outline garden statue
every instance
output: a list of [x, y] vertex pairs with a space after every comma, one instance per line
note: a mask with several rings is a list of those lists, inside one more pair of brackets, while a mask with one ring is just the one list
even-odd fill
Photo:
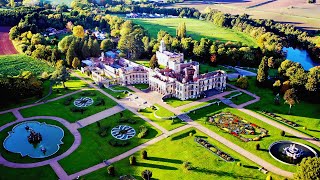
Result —
[[277, 105], [281, 104], [280, 103], [280, 97], [279, 93], [275, 96], [274, 101], [274, 103]]
[[42, 137], [40, 133], [36, 133], [35, 131], [31, 130], [30, 135], [28, 137], [28, 142], [35, 145], [42, 141]]

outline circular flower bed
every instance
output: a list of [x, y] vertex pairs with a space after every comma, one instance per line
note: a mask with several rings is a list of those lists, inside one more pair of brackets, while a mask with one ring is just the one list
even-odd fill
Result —
[[77, 107], [87, 107], [93, 104], [93, 102], [94, 102], [92, 98], [86, 97], [82, 97], [80, 98], [79, 98], [74, 101], [74, 105]]
[[127, 140], [135, 136], [136, 132], [132, 127], [125, 125], [119, 125], [115, 127], [111, 130], [111, 135], [115, 138], [121, 140]]

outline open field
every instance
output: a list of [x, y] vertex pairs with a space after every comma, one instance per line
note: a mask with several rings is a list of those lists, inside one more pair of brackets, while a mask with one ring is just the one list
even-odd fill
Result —
[[140, 25], [145, 28], [152, 37], [157, 38], [157, 33], [161, 30], [167, 31], [169, 33], [173, 36], [177, 35], [176, 34], [176, 29], [179, 23], [186, 23], [187, 32], [187, 36], [191, 36], [194, 39], [199, 40], [203, 37], [204, 38], [208, 38], [215, 41], [220, 41], [225, 42], [229, 41], [236, 42], [241, 42], [250, 46], [256, 46], [256, 41], [252, 38], [244, 33], [235, 31], [231, 29], [224, 28], [216, 26], [212, 23], [195, 19], [171, 18], [156, 18], [154, 19], [132, 19], [133, 22]]
[[9, 38], [9, 32], [11, 27], [5, 27], [1, 26], [0, 29], [0, 55], [6, 55], [13, 54], [17, 54], [17, 52], [10, 39]]
[[[129, 160], [126, 158], [113, 164], [115, 168], [116, 176], [114, 177], [108, 176], [106, 172], [106, 167], [89, 174], [84, 177], [86, 179], [103, 179], [116, 180], [121, 175], [127, 175], [129, 174], [133, 176], [137, 179], [141, 179], [141, 172], [146, 169], [149, 169], [152, 173], [152, 179], [175, 179], [191, 180], [198, 179], [196, 180], [219, 179], [223, 180], [240, 179], [265, 179], [266, 175], [258, 171], [258, 166], [253, 162], [243, 157], [236, 152], [232, 150], [211, 138], [209, 138], [203, 133], [197, 130], [190, 128], [174, 135], [144, 149], [148, 154], [148, 160], [141, 159], [141, 155], [142, 150], [134, 154], [137, 159], [137, 165], [133, 166], [129, 165]], [[237, 160], [234, 162], [226, 162], [217, 156], [198, 144], [194, 140], [195, 137], [201, 137], [208, 141], [223, 151], [229, 154]], [[190, 162], [192, 167], [190, 170], [186, 170], [183, 166], [183, 162]], [[243, 165], [242, 167], [236, 166], [237, 162], [241, 162]], [[280, 179], [280, 177], [272, 175], [273, 179]], [[190, 131], [195, 135], [189, 136]]]
[[67, 157], [59, 161], [61, 165], [68, 174], [72, 174], [102, 162], [103, 160], [112, 158], [127, 151], [160, 135], [160, 131], [159, 131], [150, 125], [145, 121], [134, 114], [128, 110], [122, 112], [124, 118], [127, 119], [136, 120], [136, 124], [127, 124], [135, 129], [137, 134], [139, 131], [139, 127], [142, 125], [148, 128], [148, 134], [143, 138], [138, 138], [136, 134], [136, 136], [128, 140], [130, 144], [124, 147], [114, 147], [109, 144], [109, 140], [114, 139], [110, 133], [111, 129], [120, 124], [119, 121], [120, 117], [120, 113], [110, 116], [100, 121], [101, 127], [107, 127], [107, 137], [101, 137], [98, 132], [99, 128], [96, 123], [90, 125], [80, 129], [79, 130], [81, 134], [82, 140], [81, 144], [76, 151]]
[[253, 0], [249, 1], [229, 0], [222, 0], [214, 1], [208, 0], [210, 1], [186, 1], [182, 3], [178, 3], [168, 7], [190, 7], [198, 9], [203, 12], [206, 7], [219, 10], [225, 13], [238, 14], [242, 14], [246, 13], [257, 19], [270, 19], [281, 22], [288, 23], [292, 24], [299, 27], [309, 29], [320, 29], [319, 23], [320, 19], [320, 3], [318, 2], [315, 4], [309, 4], [304, 0], [283, 0], [279, 1], [275, 0]]
[[[38, 158], [31, 158], [28, 156], [22, 157], [20, 154], [7, 151], [1, 144], [0, 148], [0, 152], [2, 156], [3, 157], [7, 160], [12, 162], [21, 163], [27, 163], [38, 162], [53, 158], [60, 155], [69, 149], [74, 141], [74, 137], [71, 133], [65, 126], [58, 122], [53, 120], [45, 119], [39, 119], [38, 122], [43, 122], [61, 127], [64, 131], [64, 136], [62, 140], [63, 144], [60, 145], [60, 148], [58, 152], [50, 157], [37, 159]], [[3, 142], [4, 140], [8, 135], [8, 134], [16, 124], [15, 124], [0, 132], [0, 141]], [[0, 170], [1, 168], [3, 166], [0, 166]]]
[[58, 179], [58, 178], [52, 168], [48, 165], [40, 167], [27, 169], [28, 168], [12, 168], [6, 167], [1, 165], [0, 168], [1, 176], [1, 180], [2, 178], [5, 180], [18, 179], [18, 177], [22, 179], [28, 179], [47, 180], [54, 180]]
[[[5, 75], [15, 76], [20, 74], [21, 72], [25, 71], [29, 71], [36, 75], [41, 75], [41, 73], [45, 71], [49, 72], [49, 73], [54, 71], [54, 68], [46, 63], [46, 62], [35, 59], [26, 55], [6, 55], [4, 56], [0, 56], [0, 74]], [[0, 50], [1, 52], [1, 47]]]
[[[320, 149], [314, 145], [308, 142], [294, 136], [288, 134], [284, 137], [280, 135], [281, 131], [275, 127], [263, 122], [236, 109], [226, 107], [226, 105], [219, 105], [221, 106], [215, 105], [209, 106], [196, 111], [196, 113], [189, 113], [190, 118], [198, 122], [202, 125], [222, 136], [232, 142], [238, 145], [263, 159], [268, 162], [280, 168], [288, 171], [295, 172], [296, 168], [295, 166], [287, 165], [279, 162], [271, 157], [268, 151], [269, 146], [274, 142], [281, 140], [286, 140], [298, 142], [308, 145], [314, 149], [319, 152]], [[239, 139], [238, 138], [214, 125], [208, 124], [208, 116], [211, 116], [217, 113], [222, 112], [220, 111], [226, 112], [230, 112], [244, 119], [245, 120], [255, 124], [260, 127], [264, 128], [269, 131], [268, 134], [269, 136], [263, 138], [259, 141], [254, 141], [244, 142]], [[255, 149], [256, 144], [260, 144], [260, 150]]]

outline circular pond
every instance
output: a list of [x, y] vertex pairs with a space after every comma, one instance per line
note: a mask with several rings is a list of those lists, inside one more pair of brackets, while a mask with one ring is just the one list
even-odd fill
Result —
[[119, 125], [115, 127], [111, 130], [111, 132], [112, 136], [117, 139], [122, 140], [126, 140], [131, 138], [135, 136], [136, 132], [131, 126], [123, 125]]
[[269, 154], [275, 159], [281, 162], [286, 164], [295, 165], [301, 162], [302, 159], [306, 157], [316, 157], [318, 156], [316, 152], [310, 147], [306, 145], [300, 143], [288, 141], [277, 141], [270, 145], [269, 150]]
[[11, 130], [6, 138], [3, 143], [4, 148], [10, 152], [19, 153], [23, 156], [28, 156], [32, 158], [43, 158], [48, 157], [56, 153], [59, 149], [61, 144], [63, 144], [62, 139], [64, 137], [64, 133], [63, 129], [57, 126], [39, 122], [35, 121], [29, 121], [18, 124], [13, 127], [12, 132]]
[[77, 107], [87, 107], [93, 104], [93, 102], [94, 102], [92, 98], [86, 97], [81, 97], [79, 98], [74, 101], [74, 105]]

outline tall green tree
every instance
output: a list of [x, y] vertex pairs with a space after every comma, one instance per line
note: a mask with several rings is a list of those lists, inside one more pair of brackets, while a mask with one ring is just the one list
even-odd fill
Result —
[[319, 180], [320, 178], [320, 158], [318, 157], [306, 157], [308, 158], [303, 158], [300, 164], [299, 163], [297, 167], [297, 171], [294, 175], [294, 179], [297, 180]]
[[75, 57], [76, 57], [75, 50], [75, 41], [71, 41], [73, 42], [71, 43], [68, 50], [66, 54], [66, 60], [68, 65], [71, 66], [72, 66], [72, 62]]
[[186, 25], [184, 21], [183, 23], [179, 23], [179, 24], [176, 30], [176, 36], [181, 39], [186, 37]]
[[150, 68], [152, 69], [159, 68], [159, 65], [157, 60], [156, 55], [153, 55], [150, 60], [149, 63]]
[[95, 39], [93, 42], [93, 43], [90, 54], [92, 55], [90, 56], [96, 57], [100, 55], [101, 51], [100, 50], [100, 46], [97, 40]]
[[108, 51], [113, 49], [113, 41], [112, 43], [111, 39], [107, 38], [109, 39], [105, 39], [101, 42], [100, 49], [103, 51]]
[[257, 76], [257, 81], [260, 83], [265, 83], [267, 79], [268, 75], [268, 68], [267, 63], [268, 65], [268, 61], [267, 57], [264, 56], [262, 59], [258, 69]]
[[51, 80], [54, 84], [58, 84], [62, 83], [63, 87], [66, 88], [65, 83], [68, 79], [70, 76], [66, 68], [65, 63], [63, 60], [59, 60], [56, 64], [56, 68], [52, 75]]
[[285, 103], [289, 105], [289, 110], [288, 114], [292, 113], [291, 112], [292, 105], [293, 107], [297, 102], [298, 104], [298, 98], [296, 94], [296, 92], [294, 88], [290, 88], [292, 89], [288, 89], [285, 93], [283, 99], [284, 97]]
[[309, 91], [314, 92], [318, 91], [320, 87], [320, 66], [315, 66], [317, 67], [314, 67], [310, 69], [308, 74], [307, 83], [305, 84], [305, 88]]
[[83, 58], [91, 57], [90, 56], [90, 51], [88, 45], [88, 41], [84, 41], [84, 44], [82, 48], [82, 52]]
[[79, 58], [75, 57], [72, 62], [72, 67], [75, 69], [79, 67], [80, 63], [80, 62]]

